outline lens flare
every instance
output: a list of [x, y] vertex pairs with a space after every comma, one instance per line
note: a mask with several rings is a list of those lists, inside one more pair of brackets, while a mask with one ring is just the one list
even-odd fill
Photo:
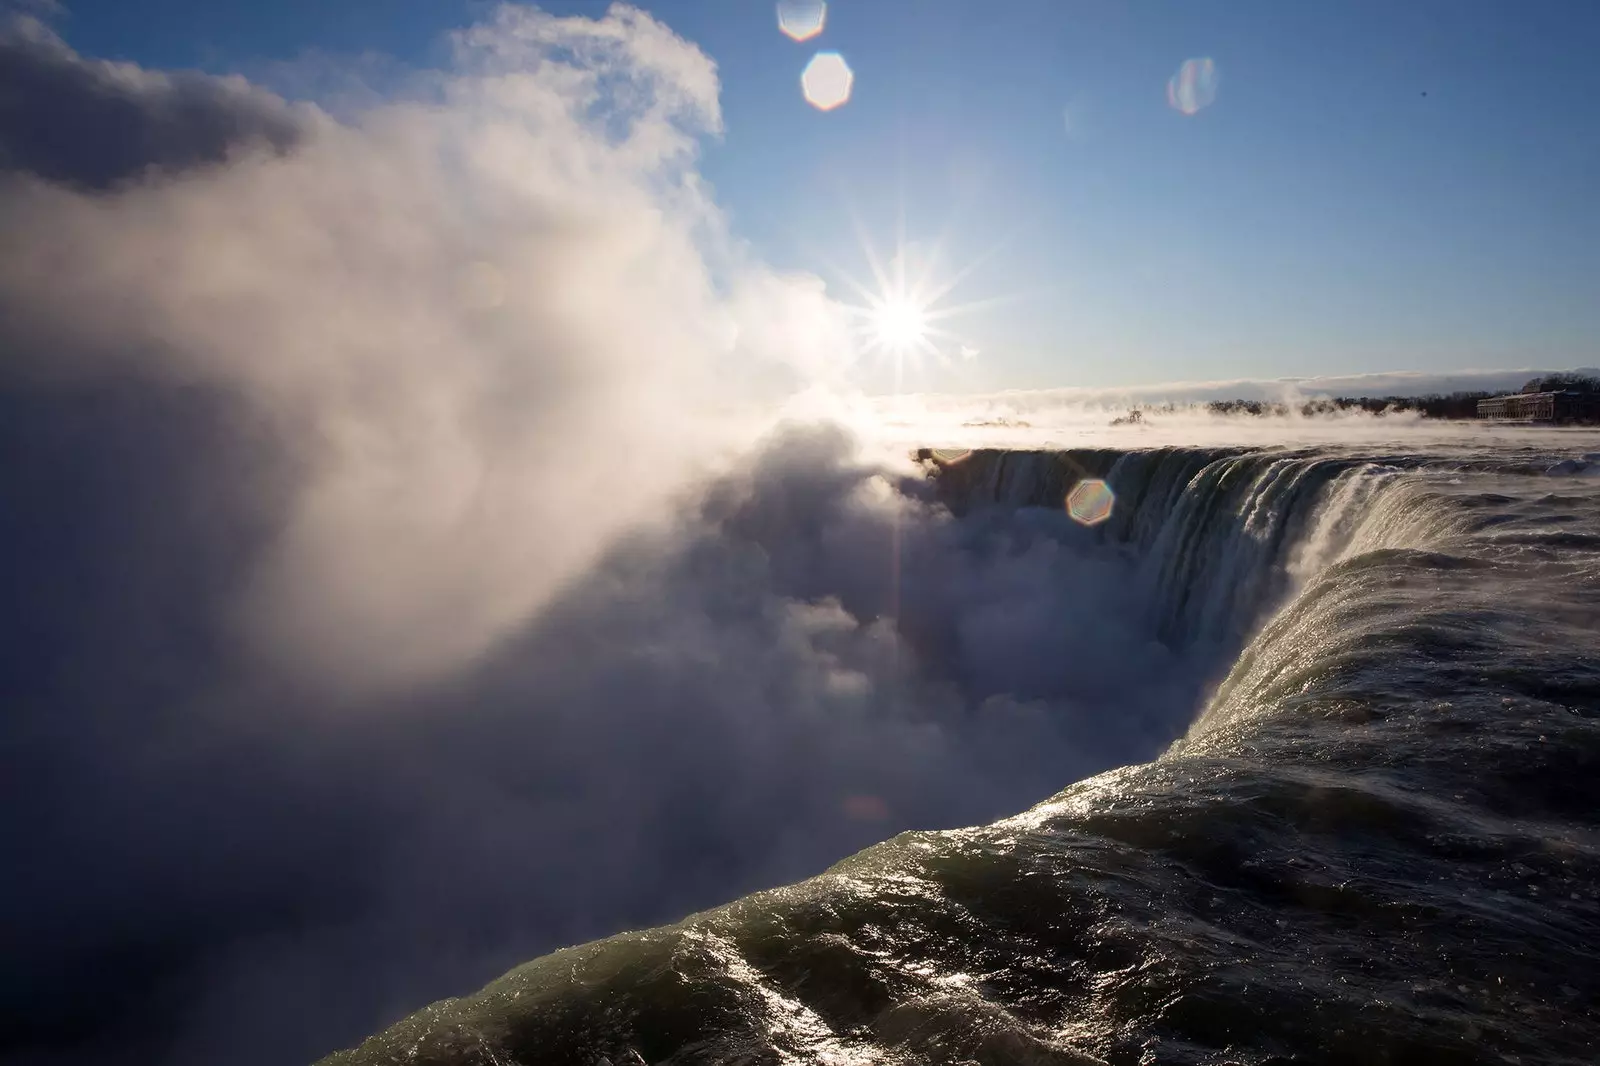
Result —
[[1191, 116], [1213, 103], [1216, 97], [1218, 76], [1214, 60], [1203, 57], [1187, 59], [1169, 80], [1167, 87], [1167, 98], [1169, 105], [1183, 114]]
[[820, 0], [782, 0], [777, 5], [777, 16], [780, 32], [797, 42], [804, 42], [821, 34], [825, 26], [826, 14], [826, 4]]
[[843, 57], [838, 52], [819, 52], [809, 62], [802, 73], [801, 82], [803, 94], [809, 104], [821, 111], [831, 111], [847, 102], [851, 94], [853, 83], [853, 73]]
[[1085, 526], [1093, 526], [1105, 521], [1111, 516], [1114, 503], [1114, 493], [1105, 481], [1097, 478], [1089, 478], [1080, 481], [1071, 489], [1066, 498], [1066, 509], [1073, 520]]

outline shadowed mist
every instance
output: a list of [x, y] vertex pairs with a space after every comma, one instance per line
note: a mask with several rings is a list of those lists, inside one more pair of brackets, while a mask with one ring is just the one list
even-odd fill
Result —
[[165, 73], [145, 70], [133, 64], [88, 60], [78, 55], [38, 20], [19, 16], [0, 26], [0, 170], [35, 174], [44, 179], [88, 189], [105, 189], [150, 171], [173, 172], [224, 161], [243, 149], [263, 148], [283, 153], [300, 141], [311, 118], [270, 93], [254, 88], [241, 78], [219, 78], [189, 72]]

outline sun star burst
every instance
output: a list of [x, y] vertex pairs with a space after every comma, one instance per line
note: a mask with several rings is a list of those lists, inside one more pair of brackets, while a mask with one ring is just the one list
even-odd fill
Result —
[[886, 263], [880, 258], [857, 221], [857, 233], [871, 274], [868, 285], [833, 265], [833, 269], [862, 302], [843, 305], [856, 319], [860, 353], [883, 360], [893, 371], [897, 391], [906, 372], [919, 373], [930, 364], [948, 367], [972, 359], [978, 352], [964, 338], [943, 327], [948, 319], [1008, 301], [1008, 296], [952, 306], [945, 299], [987, 257], [988, 253], [952, 272], [941, 270], [944, 238], [940, 237], [928, 251], [900, 237]]

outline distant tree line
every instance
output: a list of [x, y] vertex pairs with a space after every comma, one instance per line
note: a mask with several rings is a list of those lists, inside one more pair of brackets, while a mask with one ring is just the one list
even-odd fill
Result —
[[[1378, 416], [1393, 412], [1421, 411], [1426, 418], [1475, 418], [1477, 411], [1477, 401], [1495, 394], [1478, 391], [1452, 393], [1448, 395], [1319, 398], [1301, 403], [1296, 407], [1284, 402], [1247, 399], [1215, 400], [1204, 404], [1205, 409], [1216, 415], [1288, 416], [1293, 409], [1307, 417], [1358, 408]], [[1113, 420], [1112, 425], [1139, 424], [1145, 414], [1155, 415], [1179, 411], [1178, 405], [1142, 405]]]
[[1552, 391], [1565, 390], [1583, 392], [1600, 392], [1600, 377], [1576, 373], [1560, 373], [1532, 379], [1524, 386], [1522, 391]]
[[[1486, 391], [1458, 391], [1450, 393], [1413, 396], [1348, 397], [1318, 398], [1298, 405], [1299, 414], [1307, 417], [1354, 409], [1359, 409], [1380, 416], [1393, 412], [1420, 412], [1424, 417], [1440, 419], [1472, 419], [1477, 417], [1478, 401], [1500, 394]], [[1279, 401], [1234, 399], [1212, 401], [1204, 406], [1214, 414], [1224, 415], [1288, 416], [1292, 405]], [[1521, 391], [1526, 392], [1567, 390], [1585, 392], [1600, 392], [1600, 377], [1576, 374], [1556, 374], [1530, 380]], [[1177, 406], [1171, 403], [1163, 405], [1141, 405], [1115, 420], [1112, 425], [1135, 424], [1142, 421], [1144, 411], [1152, 414], [1176, 412]]]

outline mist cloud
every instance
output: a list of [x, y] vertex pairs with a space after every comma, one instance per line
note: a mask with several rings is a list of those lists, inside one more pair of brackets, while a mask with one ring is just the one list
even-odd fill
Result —
[[[9, 255], [0, 275], [0, 303], [11, 322], [10, 373], [73, 380], [137, 377], [154, 388], [207, 388], [238, 402], [298, 478], [270, 550], [255, 572], [240, 622], [284, 665], [352, 683], [400, 681], [470, 659], [583, 568], [609, 537], [658, 506], [709, 448], [702, 411], [722, 396], [714, 369], [758, 354], [738, 342], [742, 308], [723, 302], [702, 249], [719, 225], [692, 169], [695, 138], [718, 128], [715, 69], [703, 55], [644, 14], [618, 7], [601, 20], [555, 19], [531, 9], [503, 7], [492, 21], [456, 36], [457, 72], [435, 80], [431, 97], [380, 106], [345, 124], [316, 113], [294, 126], [283, 102], [236, 83], [85, 62], [37, 27], [12, 31], [10, 48], [27, 58], [9, 77], [37, 70], [75, 87], [59, 95], [137, 114], [138, 144], [102, 139], [79, 118], [59, 128], [84, 157], [68, 165], [37, 146], [31, 124], [7, 124], [6, 153], [34, 173], [7, 186], [0, 221]], [[263, 129], [293, 152], [244, 154], [226, 167], [153, 175], [106, 198], [74, 189], [143, 168], [217, 158]], [[731, 287], [785, 284], [754, 272]]]
[[[1200, 381], [1177, 381], [1128, 386], [1083, 386], [1008, 390], [984, 394], [926, 394], [895, 397], [887, 402], [888, 411], [897, 406], [934, 415], [956, 415], [969, 420], [1062, 416], [1067, 422], [1077, 412], [1123, 409], [1131, 405], [1198, 405], [1218, 401], [1242, 400], [1296, 404], [1316, 398], [1349, 397], [1411, 397], [1469, 392], [1514, 393], [1532, 378], [1574, 372], [1572, 368], [1542, 369], [1466, 369], [1435, 372], [1397, 370], [1339, 375]], [[1581, 369], [1577, 373], [1600, 373]]]
[[[929, 393], [857, 398], [829, 406], [831, 416], [854, 426], [883, 445], [901, 447], [1118, 447], [1308, 445], [1368, 445], [1403, 442], [1408, 447], [1464, 442], [1488, 432], [1503, 440], [1528, 434], [1517, 427], [1426, 417], [1418, 410], [1374, 412], [1357, 407], [1306, 414], [1301, 408], [1313, 401], [1342, 397], [1411, 397], [1469, 392], [1516, 392], [1530, 379], [1558, 374], [1597, 375], [1600, 371], [1564, 369], [1468, 370], [1436, 373], [1400, 371], [1317, 377], [1161, 383], [1120, 388], [1070, 387], [963, 395]], [[1210, 410], [1208, 403], [1237, 400], [1283, 405], [1284, 412], [1266, 415]], [[1139, 422], [1116, 421], [1134, 407], [1143, 408]]]
[[166, 73], [149, 71], [132, 64], [82, 58], [36, 18], [18, 17], [0, 21], [0, 171], [17, 171], [84, 188], [101, 190], [154, 171], [173, 172], [225, 161], [237, 153], [257, 148], [284, 153], [304, 137], [309, 117], [275, 96], [254, 88], [240, 78], [220, 78], [193, 72]]
[[[802, 877], [903, 827], [972, 824], [1018, 809], [1082, 775], [1149, 755], [1183, 731], [1217, 662], [1157, 645], [1140, 600], [1129, 596], [1130, 562], [1057, 511], [952, 518], [912, 470], [866, 459], [837, 428], [791, 426], [677, 510], [670, 525], [626, 538], [518, 633], [469, 670], [387, 702], [356, 729], [321, 731], [310, 755], [304, 738], [278, 745], [271, 764], [321, 768], [288, 790], [297, 805], [333, 795], [348, 826], [321, 827], [317, 837], [359, 832], [366, 845], [343, 862], [277, 838], [290, 816], [233, 803], [258, 855], [301, 869], [318, 862], [317, 892], [279, 890], [313, 918], [257, 933], [246, 927], [204, 957], [206, 993], [189, 1007], [175, 1061], [199, 1063], [237, 1055], [240, 1032], [260, 1033], [273, 1011], [298, 1018], [298, 1033], [255, 1036], [257, 1052], [355, 1039], [363, 1029], [562, 944], [677, 917], [734, 895]], [[241, 910], [240, 887], [219, 873], [189, 913]]]
[[[656, 521], [732, 439], [727, 416], [816, 357], [803, 346], [831, 336], [819, 289], [743, 262], [693, 169], [697, 141], [720, 128], [714, 65], [656, 21], [623, 6], [598, 19], [559, 19], [513, 5], [455, 38], [452, 70], [417, 76], [405, 96], [338, 120], [236, 80], [86, 60], [36, 20], [13, 19], [0, 39], [0, 448], [0, 567], [9, 601], [0, 629], [0, 679], [7, 696], [4, 838], [34, 858], [3, 887], [8, 934], [0, 970], [0, 1053], [10, 1061], [147, 1061], [176, 1032], [175, 1061], [217, 1062], [210, 1040], [256, 1033], [255, 1062], [295, 1061], [450, 986], [426, 974], [479, 973], [487, 955], [447, 919], [437, 934], [464, 959], [457, 967], [422, 952], [391, 984], [377, 979], [383, 942], [421, 935], [441, 851], [397, 858], [417, 820], [485, 823], [501, 807], [508, 839], [526, 814], [529, 856], [559, 812], [520, 807], [464, 760], [422, 774], [415, 742], [368, 731], [456, 711], [422, 695], [521, 629], [629, 530]], [[641, 916], [664, 918], [659, 888], [636, 881], [617, 906], [586, 910], [589, 931]], [[578, 897], [555, 889], [549, 913], [522, 916], [542, 948], [573, 931]], [[367, 919], [353, 960], [335, 930], [388, 891], [391, 926]], [[818, 316], [802, 343], [760, 329], [769, 308], [790, 319]], [[594, 838], [585, 856], [626, 878], [629, 850]], [[507, 870], [498, 922], [539, 869]], [[499, 874], [468, 846], [473, 882], [491, 885]], [[303, 1027], [270, 1022], [276, 1001], [306, 1013]], [[556, 884], [573, 853], [550, 845]], [[391, 865], [409, 873], [382, 892], [376, 880]], [[455, 843], [452, 834], [421, 834], [416, 848]], [[251, 986], [250, 1008], [228, 982]]]

